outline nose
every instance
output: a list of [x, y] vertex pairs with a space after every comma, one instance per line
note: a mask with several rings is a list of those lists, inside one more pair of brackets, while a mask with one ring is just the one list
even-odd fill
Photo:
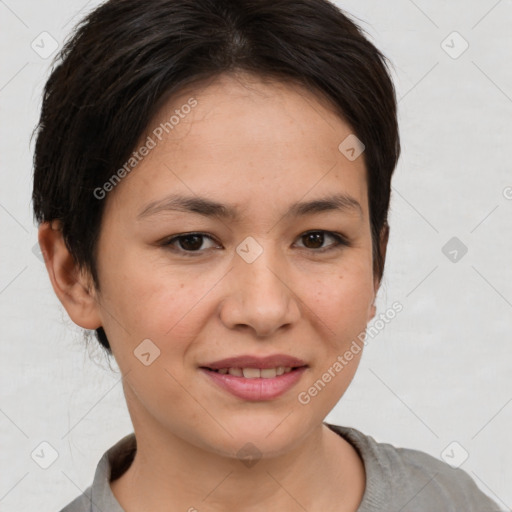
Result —
[[228, 329], [251, 330], [253, 335], [259, 338], [267, 338], [272, 336], [280, 329], [288, 329], [297, 322], [300, 317], [300, 302], [293, 289], [293, 283], [290, 283], [290, 273], [287, 269], [285, 259], [266, 247], [254, 261], [235, 254], [233, 261], [234, 268], [228, 273], [229, 279], [225, 284], [227, 291], [219, 314], [223, 323]]

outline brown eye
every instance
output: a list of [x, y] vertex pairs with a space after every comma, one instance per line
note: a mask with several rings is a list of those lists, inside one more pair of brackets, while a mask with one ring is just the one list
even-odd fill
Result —
[[[161, 243], [162, 246], [167, 247], [174, 252], [184, 256], [200, 256], [204, 254], [207, 249], [215, 248], [214, 246], [206, 247], [202, 247], [205, 240], [216, 242], [211, 236], [203, 233], [185, 233], [187, 234], [176, 235], [169, 238], [165, 241]], [[341, 234], [323, 230], [317, 230], [305, 233], [299, 237], [304, 245], [302, 248], [309, 250], [315, 253], [321, 253], [336, 249], [342, 246], [350, 246], [349, 241]], [[323, 245], [329, 237], [335, 242], [325, 246]]]
[[[320, 232], [315, 232], [313, 233], [309, 233], [303, 236], [302, 238], [307, 248], [311, 248], [316, 249], [320, 248], [323, 244], [324, 240], [324, 234]], [[312, 244], [312, 246], [310, 245], [308, 244]]]
[[193, 234], [187, 235], [179, 238], [178, 241], [180, 248], [189, 251], [195, 251], [199, 249], [202, 245], [203, 241], [202, 239], [202, 235]]
[[171, 248], [170, 249], [187, 256], [198, 256], [204, 253], [205, 249], [201, 249], [205, 239], [213, 241], [212, 237], [201, 233], [189, 233], [187, 234], [173, 236], [162, 243], [162, 246]]
[[[348, 242], [342, 235], [328, 231], [319, 230], [317, 231], [311, 231], [302, 235], [300, 237], [304, 244], [306, 249], [310, 249], [316, 252], [323, 252], [343, 246], [347, 246], [350, 244]], [[326, 235], [331, 238], [335, 240], [335, 242], [326, 247], [322, 247], [326, 239]]]

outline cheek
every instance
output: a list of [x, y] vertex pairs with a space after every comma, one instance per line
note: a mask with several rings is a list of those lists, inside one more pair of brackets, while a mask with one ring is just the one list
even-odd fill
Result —
[[371, 305], [374, 299], [373, 278], [370, 266], [361, 260], [351, 265], [346, 265], [344, 269], [337, 269], [330, 273], [319, 276], [307, 292], [308, 303], [313, 311], [318, 315], [319, 319], [336, 334], [338, 340], [344, 340], [348, 337], [357, 335], [361, 329], [365, 328], [367, 323]]
[[[121, 369], [125, 372], [132, 369], [144, 372], [134, 354], [141, 350], [143, 340], [149, 339], [158, 348], [153, 348], [152, 343], [145, 342], [158, 356], [154, 364], [166, 368], [178, 377], [183, 372], [184, 362], [188, 360], [188, 353], [194, 346], [194, 340], [199, 339], [207, 324], [215, 313], [215, 301], [211, 301], [213, 289], [222, 276], [222, 272], [199, 272], [195, 269], [177, 271], [170, 266], [162, 266], [161, 262], [154, 264], [147, 263], [144, 267], [135, 260], [121, 262], [109, 273], [104, 286], [105, 296], [103, 312], [104, 326], [115, 356]], [[142, 383], [144, 387], [153, 386], [157, 389], [172, 388], [173, 381], [169, 375], [165, 374], [159, 376], [159, 372], [155, 369], [156, 374], [147, 381], [143, 379]]]
[[128, 374], [123, 370], [125, 376], [123, 386], [128, 407], [133, 418], [141, 422], [155, 421], [168, 431], [195, 444], [201, 441], [201, 436], [196, 434], [205, 428], [205, 424], [215, 432], [215, 425], [208, 425], [209, 418], [206, 414], [205, 422], [205, 411], [201, 404], [206, 402], [190, 380], [189, 376], [183, 374], [176, 365], [172, 366], [165, 361], [164, 357], [159, 357], [148, 367], [134, 364]]
[[134, 332], [145, 337], [159, 337], [180, 328], [180, 324], [188, 322], [188, 314], [206, 293], [207, 283], [203, 280], [199, 280], [188, 272], [165, 264], [161, 257], [149, 256], [143, 251], [127, 251], [114, 262], [105, 257], [105, 269], [102, 289], [105, 307], [116, 313], [127, 326], [129, 332]]
[[[106, 256], [102, 282], [105, 326], [113, 345], [117, 342], [132, 350], [146, 338], [153, 340], [167, 354], [176, 354], [185, 351], [190, 342], [195, 339], [211, 315], [215, 313], [215, 288], [221, 278], [229, 279], [225, 274], [225, 268], [212, 268], [199, 272], [196, 264], [182, 265], [179, 269], [165, 263], [160, 254], [148, 257], [148, 252], [127, 250], [120, 253], [116, 252], [116, 261]], [[340, 264], [326, 265], [304, 268], [294, 274], [293, 292], [297, 294], [300, 308], [306, 307], [303, 314], [310, 317], [312, 323], [318, 322], [317, 329], [325, 329], [327, 337], [335, 333], [336, 345], [354, 335], [366, 326], [369, 308], [373, 295], [371, 256], [362, 250], [352, 250]], [[309, 308], [313, 314], [308, 313]]]
[[313, 313], [310, 318], [317, 318], [316, 334], [321, 333], [322, 338], [315, 352], [317, 356], [316, 364], [309, 378], [301, 389], [302, 393], [298, 398], [299, 403], [316, 411], [315, 416], [326, 416], [338, 402], [349, 386], [357, 370], [364, 348], [364, 337], [373, 295], [373, 280], [365, 265], [351, 267], [351, 271], [333, 273], [328, 279], [318, 279], [316, 292], [310, 292], [309, 298]]

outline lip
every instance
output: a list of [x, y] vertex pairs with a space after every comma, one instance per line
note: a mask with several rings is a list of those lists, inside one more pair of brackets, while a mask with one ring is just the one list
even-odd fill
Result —
[[[275, 399], [287, 392], [300, 380], [302, 375], [306, 370], [308, 366], [302, 366], [292, 370], [291, 372], [272, 378], [249, 378], [239, 377], [228, 374], [223, 374], [201, 367], [200, 371], [208, 377], [212, 382], [233, 395], [243, 400], [250, 401], [265, 401]], [[224, 369], [227, 366], [219, 366]], [[246, 368], [254, 366], [242, 366]], [[225, 360], [220, 362], [225, 364]]]
[[201, 368], [208, 368], [216, 370], [224, 368], [261, 368], [259, 369], [274, 368], [280, 366], [293, 368], [307, 366], [303, 360], [284, 354], [274, 354], [269, 356], [261, 357], [246, 355], [232, 357], [200, 365]]

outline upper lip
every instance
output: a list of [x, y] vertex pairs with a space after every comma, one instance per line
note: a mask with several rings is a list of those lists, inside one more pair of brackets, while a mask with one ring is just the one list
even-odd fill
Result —
[[306, 364], [303, 360], [284, 354], [274, 354], [264, 357], [260, 357], [249, 355], [245, 355], [234, 357], [232, 357], [201, 365], [201, 367], [208, 368], [216, 370], [226, 368], [260, 368], [260, 369], [281, 367], [299, 367], [306, 366]]

